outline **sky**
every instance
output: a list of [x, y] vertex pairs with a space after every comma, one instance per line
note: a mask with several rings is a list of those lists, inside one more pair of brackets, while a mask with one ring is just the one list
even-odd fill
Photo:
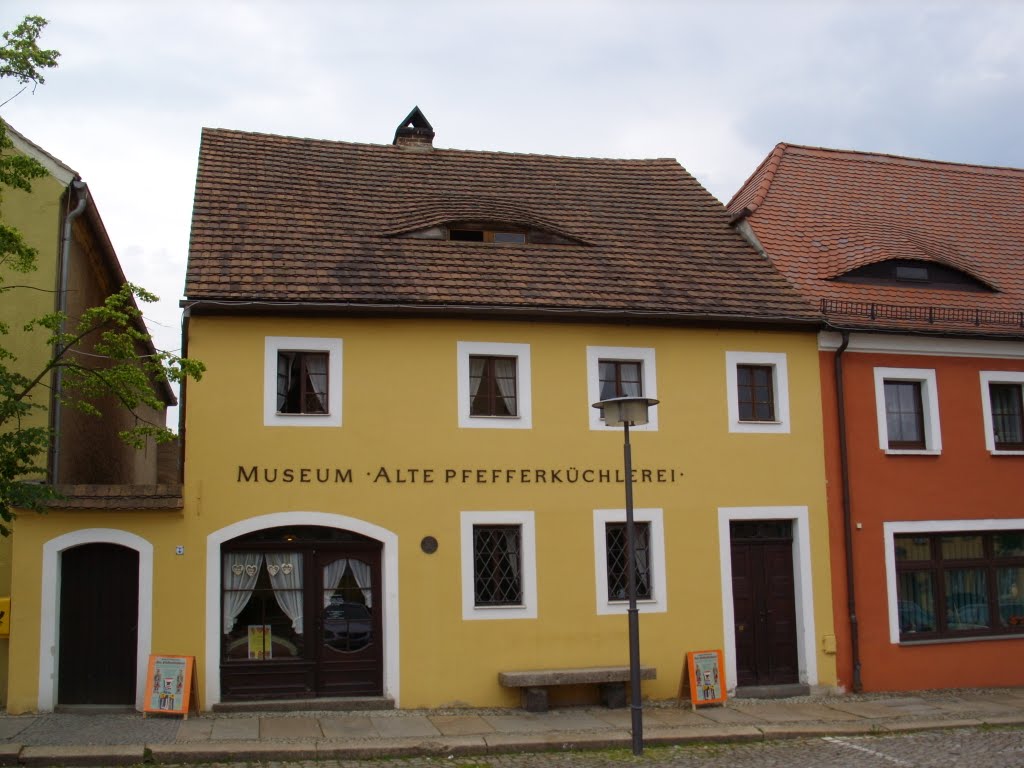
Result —
[[2, 0], [0, 29], [10, 30], [28, 13], [49, 19], [40, 44], [62, 52], [58, 66], [34, 92], [0, 80], [0, 117], [79, 173], [92, 194], [128, 278], [162, 297], [144, 312], [158, 348], [177, 350], [200, 129], [204, 126], [335, 140], [389, 144], [402, 120], [417, 104], [432, 124], [437, 147], [600, 157], [674, 157], [715, 196], [725, 203], [779, 141], [950, 161], [1024, 168], [1024, 3], [1017, 0], [674, 0], [288, 0], [174, 0]]

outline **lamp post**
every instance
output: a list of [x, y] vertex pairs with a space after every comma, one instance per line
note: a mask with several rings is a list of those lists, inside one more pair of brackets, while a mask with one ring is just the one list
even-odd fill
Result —
[[620, 397], [603, 400], [592, 405], [601, 410], [606, 426], [622, 426], [624, 430], [624, 466], [625, 474], [627, 574], [628, 626], [631, 698], [632, 750], [634, 755], [641, 755], [643, 751], [643, 732], [640, 681], [639, 628], [637, 602], [635, 529], [633, 509], [631, 448], [629, 437], [630, 426], [640, 426], [648, 423], [648, 408], [659, 403], [656, 399], [640, 397]]

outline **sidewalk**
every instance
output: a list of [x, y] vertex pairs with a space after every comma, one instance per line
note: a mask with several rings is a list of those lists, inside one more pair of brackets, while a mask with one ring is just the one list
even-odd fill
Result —
[[[453, 710], [361, 712], [306, 712], [290, 714], [204, 714], [187, 719], [123, 714], [54, 714], [23, 716], [0, 716], [0, 765], [112, 765], [141, 763], [146, 760], [164, 764], [254, 760], [301, 760], [464, 755], [578, 749], [630, 747], [630, 710], [585, 707], [554, 709], [541, 715], [515, 710]], [[689, 708], [667, 703], [644, 705], [644, 741], [648, 746], [718, 741], [741, 741], [901, 732], [989, 725], [1024, 726], [1024, 688], [918, 692], [911, 694], [871, 694], [767, 700], [733, 699], [724, 707]]]

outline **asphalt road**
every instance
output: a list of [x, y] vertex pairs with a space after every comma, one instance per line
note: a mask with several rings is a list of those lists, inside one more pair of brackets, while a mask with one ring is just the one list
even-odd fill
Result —
[[368, 768], [546, 768], [620, 768], [631, 765], [715, 768], [904, 768], [949, 768], [954, 765], [975, 768], [1003, 768], [1024, 767], [1024, 728], [978, 728], [889, 736], [834, 737], [734, 744], [714, 744], [648, 748], [642, 757], [635, 757], [627, 750], [566, 753], [557, 752], [470, 757], [292, 762], [250, 763], [213, 763], [209, 768]]

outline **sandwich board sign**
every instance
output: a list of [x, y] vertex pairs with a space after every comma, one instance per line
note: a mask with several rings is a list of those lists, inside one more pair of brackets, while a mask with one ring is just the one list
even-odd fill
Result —
[[687, 652], [686, 667], [691, 703], [691, 707], [695, 710], [697, 706], [712, 704], [725, 704], [727, 697], [724, 673], [723, 654], [721, 650], [707, 650]]
[[194, 679], [194, 656], [170, 656], [150, 655], [147, 674], [148, 685], [144, 699], [143, 716], [149, 713], [168, 714], [182, 714], [187, 721], [192, 702], [192, 690]]

